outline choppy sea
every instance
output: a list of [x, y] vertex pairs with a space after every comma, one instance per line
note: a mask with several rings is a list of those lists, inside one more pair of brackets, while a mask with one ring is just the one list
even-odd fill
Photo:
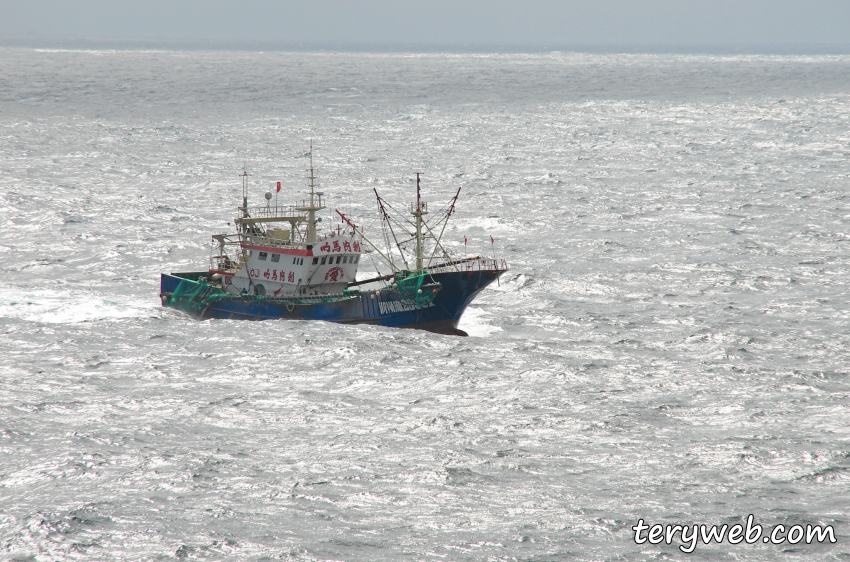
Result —
[[[850, 556], [850, 56], [535, 54], [508, 55], [0, 49], [0, 554], [11, 560], [847, 560]], [[281, 180], [281, 204], [302, 196], [310, 141], [321, 185], [331, 205], [322, 225], [332, 228], [334, 207], [375, 225], [374, 188], [401, 209], [413, 196], [413, 173], [422, 172], [424, 198], [441, 204], [462, 187], [458, 209], [444, 236], [452, 251], [507, 259], [511, 271], [472, 302], [461, 323], [469, 338], [377, 327], [294, 322], [195, 321], [158, 303], [159, 272], [198, 270], [208, 266], [210, 234], [228, 230], [242, 191], [238, 174], [248, 169], [252, 202]], [[640, 518], [651, 524], [735, 524], [751, 514], [763, 525], [833, 525], [836, 544], [701, 544], [688, 556], [672, 545], [635, 544], [631, 528]]]

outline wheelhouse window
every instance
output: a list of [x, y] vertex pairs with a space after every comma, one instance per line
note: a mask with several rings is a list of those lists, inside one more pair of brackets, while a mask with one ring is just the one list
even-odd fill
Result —
[[276, 263], [280, 261], [280, 254], [272, 254], [271, 261]]
[[267, 259], [268, 255], [268, 253], [266, 252], [259, 252], [259, 260], [264, 261]]
[[341, 262], [342, 256], [337, 256], [336, 260], [336, 264], [340, 264]]
[[322, 257], [321, 260], [320, 264], [322, 265], [326, 264], [326, 259], [327, 259], [326, 257]]
[[312, 261], [312, 265], [317, 265], [318, 263], [318, 257], [314, 257]]

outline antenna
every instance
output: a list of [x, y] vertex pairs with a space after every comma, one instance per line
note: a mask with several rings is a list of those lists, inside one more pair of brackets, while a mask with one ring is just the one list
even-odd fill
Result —
[[243, 172], [240, 176], [242, 179], [242, 195], [243, 199], [242, 206], [239, 210], [243, 211], [242, 212], [242, 218], [248, 218], [247, 192], [247, 184], [249, 175], [247, 171], [245, 166], [243, 163]]
[[316, 228], [316, 212], [325, 208], [322, 203], [322, 197], [323, 193], [315, 191], [316, 185], [316, 178], [313, 165], [312, 150], [312, 139], [310, 139], [308, 156], [310, 161], [309, 174], [310, 197], [309, 202], [303, 200], [301, 206], [296, 210], [308, 212], [307, 231], [307, 248], [311, 249], [313, 244], [317, 243]]
[[315, 179], [313, 162], [312, 153], [312, 140], [310, 140], [309, 147], [309, 157], [310, 165], [309, 170], [310, 174], [309, 179], [310, 181], [309, 186], [311, 189], [311, 206], [313, 203], [313, 198], [315, 190]]

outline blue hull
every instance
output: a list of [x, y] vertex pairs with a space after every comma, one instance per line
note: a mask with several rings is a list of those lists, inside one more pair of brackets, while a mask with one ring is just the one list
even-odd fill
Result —
[[[319, 320], [341, 323], [370, 324], [392, 327], [421, 329], [443, 334], [467, 335], [456, 327], [465, 309], [477, 294], [501, 275], [501, 270], [454, 271], [429, 275], [429, 282], [439, 282], [441, 287], [433, 301], [419, 309], [397, 291], [385, 288], [378, 290], [347, 293], [329, 302], [284, 299], [228, 298], [211, 304], [194, 315], [204, 319], [229, 319], [268, 320], [272, 319]], [[160, 297], [169, 297], [183, 280], [195, 281], [207, 272], [161, 274]]]

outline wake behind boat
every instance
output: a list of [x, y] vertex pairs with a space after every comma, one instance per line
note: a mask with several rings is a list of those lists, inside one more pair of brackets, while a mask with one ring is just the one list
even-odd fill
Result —
[[[243, 173], [243, 197], [234, 233], [213, 235], [214, 247], [208, 271], [161, 274], [160, 297], [163, 305], [181, 310], [199, 318], [266, 320], [271, 319], [321, 320], [342, 323], [360, 323], [422, 329], [442, 334], [467, 335], [457, 325], [465, 309], [475, 296], [507, 270], [506, 261], [476, 257], [452, 259], [441, 243], [445, 228], [454, 210], [460, 189], [448, 204], [428, 220], [428, 204], [421, 199], [419, 173], [416, 178], [416, 200], [408, 208], [412, 219], [392, 211], [392, 207], [375, 192], [381, 214], [384, 249], [365, 236], [365, 231], [337, 209], [343, 225], [321, 234], [315, 213], [326, 208], [322, 192], [317, 192], [311, 152], [309, 174], [309, 198], [293, 206], [271, 205], [272, 193], [266, 193], [267, 206], [249, 207], [247, 173]], [[389, 274], [358, 281], [356, 277], [361, 257], [367, 252], [373, 252], [392, 270]]]

